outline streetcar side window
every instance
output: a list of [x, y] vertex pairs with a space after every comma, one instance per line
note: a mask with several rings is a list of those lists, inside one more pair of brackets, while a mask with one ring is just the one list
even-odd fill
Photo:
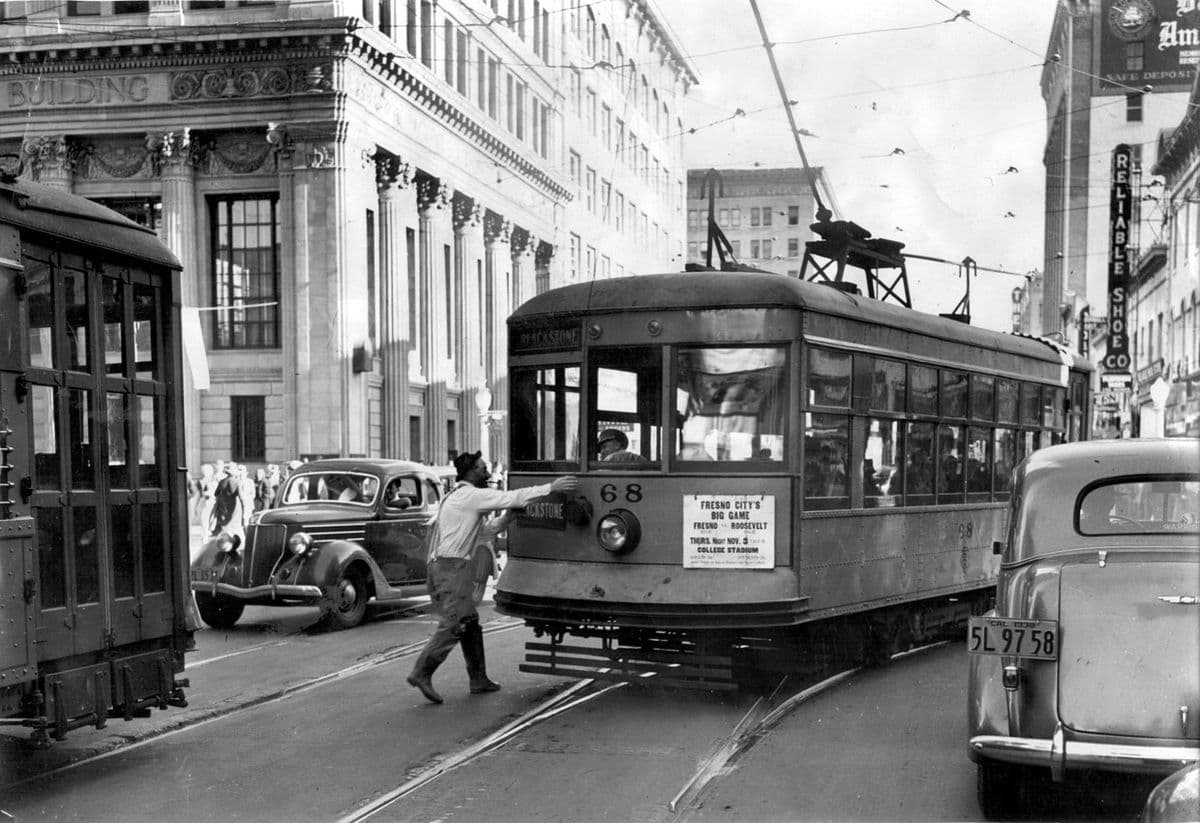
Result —
[[592, 349], [589, 356], [590, 431], [593, 437], [591, 460], [594, 467], [618, 470], [643, 469], [661, 461], [661, 442], [662, 349], [657, 347], [623, 347], [611, 349]]
[[808, 404], [844, 408], [850, 406], [852, 362], [852, 354], [813, 347], [808, 348], [807, 366], [807, 396]]
[[683, 348], [677, 353], [675, 382], [676, 392], [674, 458], [679, 461], [759, 461], [780, 462], [784, 461], [787, 395], [786, 351], [779, 347], [765, 348]]
[[847, 457], [849, 446], [849, 419], [843, 415], [810, 413], [805, 413], [805, 447], [804, 488], [806, 507], [810, 509], [827, 509], [846, 508], [849, 504], [849, 493]]
[[579, 441], [581, 368], [577, 365], [562, 364], [514, 369], [512, 374], [513, 388], [513, 402], [511, 440], [514, 464], [531, 469], [533, 464], [559, 462], [578, 462], [580, 455]]

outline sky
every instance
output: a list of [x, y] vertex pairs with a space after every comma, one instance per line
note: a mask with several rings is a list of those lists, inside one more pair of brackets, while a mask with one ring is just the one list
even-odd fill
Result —
[[[876, 235], [906, 243], [905, 252], [957, 261], [969, 256], [982, 268], [999, 269], [1012, 275], [980, 271], [970, 284], [973, 325], [1000, 330], [1011, 330], [1011, 293], [1028, 271], [1042, 269], [1046, 114], [1040, 88], [1041, 71], [1055, 9], [1055, 0], [846, 0], [757, 0], [799, 128], [814, 135], [800, 137], [810, 166], [823, 167], [842, 215]], [[799, 167], [800, 159], [749, 0], [658, 0], [658, 4], [701, 80], [688, 94], [683, 127], [696, 130], [684, 143], [688, 168]], [[932, 313], [952, 311], [966, 290], [955, 266], [909, 259], [908, 270], [914, 308]]]

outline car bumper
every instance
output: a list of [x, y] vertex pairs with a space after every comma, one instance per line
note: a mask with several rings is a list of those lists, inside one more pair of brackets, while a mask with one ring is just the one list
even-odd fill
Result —
[[1026, 765], [1049, 767], [1056, 780], [1061, 778], [1067, 769], [1094, 769], [1123, 772], [1153, 774], [1168, 774], [1200, 758], [1200, 746], [1150, 746], [1131, 744], [1103, 743], [1065, 740], [1059, 732], [1052, 739], [1015, 737], [998, 735], [978, 735], [970, 739], [970, 757], [975, 761], [986, 759]]
[[287, 584], [267, 584], [251, 587], [243, 587], [215, 581], [191, 581], [191, 591], [208, 594], [221, 595], [240, 600], [282, 599], [295, 599], [317, 601], [321, 599], [323, 594], [319, 586], [311, 585]]

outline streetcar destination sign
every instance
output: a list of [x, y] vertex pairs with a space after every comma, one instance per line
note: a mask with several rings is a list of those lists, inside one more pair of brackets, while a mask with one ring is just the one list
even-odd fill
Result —
[[683, 495], [683, 568], [710, 569], [772, 569], [775, 563], [775, 497], [770, 495]]

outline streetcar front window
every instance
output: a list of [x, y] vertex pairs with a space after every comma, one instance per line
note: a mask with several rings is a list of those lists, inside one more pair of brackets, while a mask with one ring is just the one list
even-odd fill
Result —
[[676, 406], [675, 459], [681, 461], [759, 461], [782, 462], [784, 458], [787, 386], [786, 377], [786, 353], [782, 347], [766, 348], [700, 348], [679, 350], [676, 360]]
[[513, 402], [511, 434], [511, 447], [514, 463], [525, 468], [534, 468], [533, 464], [569, 461], [576, 464], [580, 458], [579, 439], [581, 370], [579, 366], [563, 364], [514, 369], [511, 376], [513, 383]]
[[662, 357], [661, 349], [656, 347], [624, 347], [617, 349], [593, 349], [590, 354], [589, 371], [591, 406], [589, 410], [590, 430], [595, 438], [592, 459], [594, 468], [621, 470], [649, 468], [661, 460], [661, 423]]

